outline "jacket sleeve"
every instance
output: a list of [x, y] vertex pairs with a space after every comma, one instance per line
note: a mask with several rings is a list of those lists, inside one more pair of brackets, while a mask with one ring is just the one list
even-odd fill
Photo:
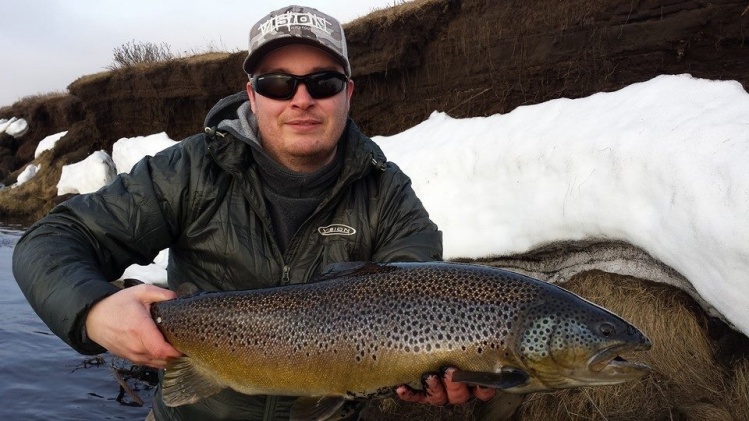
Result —
[[379, 212], [381, 216], [378, 226], [377, 244], [372, 261], [383, 262], [410, 261], [430, 261], [441, 260], [443, 251], [442, 234], [436, 225], [429, 217], [428, 213], [412, 188], [410, 179], [393, 163], [388, 162], [383, 176], [385, 185], [382, 190], [385, 194], [381, 198], [380, 202], [381, 206]]
[[13, 256], [13, 273], [22, 291], [35, 311], [54, 333], [80, 353], [91, 354], [103, 352], [103, 348], [85, 338], [83, 331], [85, 316], [93, 304], [119, 290], [109, 282], [118, 278], [130, 264], [149, 264], [161, 249], [167, 248], [176, 234], [189, 182], [189, 160], [179, 144], [152, 157], [146, 157], [137, 164], [129, 174], [121, 174], [109, 185], [94, 193], [75, 196], [57, 207], [27, 230], [16, 245]]

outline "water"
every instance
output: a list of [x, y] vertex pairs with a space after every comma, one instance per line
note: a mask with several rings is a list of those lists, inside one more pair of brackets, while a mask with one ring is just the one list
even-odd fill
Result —
[[[150, 390], [140, 390], [138, 394], [146, 402], [143, 407], [128, 406], [116, 401], [121, 389], [110, 365], [127, 366], [121, 360], [117, 361], [107, 354], [103, 354], [105, 364], [83, 368], [84, 362], [91, 358], [76, 353], [60, 339], [51, 333], [30, 307], [13, 278], [11, 260], [13, 248], [21, 232], [13, 229], [0, 228], [0, 398], [0, 420], [143, 420], [150, 409]], [[138, 382], [135, 387], [147, 385]], [[125, 401], [132, 402], [126, 395]]]

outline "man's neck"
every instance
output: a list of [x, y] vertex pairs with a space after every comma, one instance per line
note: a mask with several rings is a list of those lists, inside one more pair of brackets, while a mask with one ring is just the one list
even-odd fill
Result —
[[317, 155], [300, 157], [288, 156], [276, 156], [270, 151], [264, 149], [267, 155], [277, 163], [289, 171], [296, 173], [307, 174], [313, 173], [330, 164], [335, 159], [338, 148], [337, 146], [332, 150], [324, 155], [322, 154]]

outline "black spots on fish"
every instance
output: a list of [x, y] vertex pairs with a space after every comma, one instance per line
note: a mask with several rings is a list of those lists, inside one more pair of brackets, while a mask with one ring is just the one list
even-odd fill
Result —
[[[359, 364], [385, 364], [393, 353], [419, 354], [452, 351], [468, 351], [482, 354], [502, 352], [514, 339], [510, 340], [522, 327], [529, 314], [537, 314], [539, 298], [548, 293], [547, 284], [494, 268], [454, 264], [399, 264], [386, 271], [353, 272], [323, 282], [300, 285], [274, 290], [245, 291], [234, 293], [206, 294], [169, 301], [182, 304], [174, 313], [182, 313], [177, 319], [166, 311], [159, 314], [164, 329], [177, 330], [210, 347], [221, 346], [237, 350], [248, 348], [248, 355], [260, 354], [285, 359], [313, 360], [323, 358], [333, 358]], [[536, 328], [537, 336], [548, 332], [541, 326]]]

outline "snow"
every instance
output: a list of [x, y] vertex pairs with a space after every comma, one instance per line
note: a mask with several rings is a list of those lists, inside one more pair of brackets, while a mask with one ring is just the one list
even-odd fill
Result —
[[[742, 168], [749, 159], [749, 95], [738, 82], [704, 80], [685, 75], [662, 76], [609, 93], [600, 93], [581, 99], [561, 99], [518, 108], [507, 114], [457, 120], [437, 111], [417, 126], [390, 137], [374, 137], [389, 159], [399, 165], [412, 179], [413, 187], [444, 234], [445, 258], [503, 256], [526, 252], [557, 241], [603, 240], [624, 241], [640, 248], [688, 279], [701, 298], [737, 329], [749, 336], [749, 221], [749, 173]], [[146, 153], [135, 144], [157, 143], [152, 137], [126, 141], [119, 150], [118, 168], [128, 168]], [[125, 274], [153, 282], [165, 281], [166, 252], [143, 274]], [[67, 174], [69, 186], [90, 183], [94, 169]], [[85, 168], [94, 168], [102, 163], [88, 162]], [[99, 176], [99, 187], [109, 179]], [[78, 190], [95, 191], [94, 186]]]
[[144, 266], [136, 265], [132, 265], [126, 269], [121, 277], [122, 279], [133, 278], [147, 283], [156, 284], [166, 284], [166, 269], [168, 262], [168, 249], [164, 249], [158, 254], [151, 265]]
[[152, 156], [162, 150], [178, 142], [169, 138], [165, 132], [162, 132], [148, 136], [141, 136], [133, 138], [123, 138], [117, 141], [113, 146], [112, 159], [116, 167], [118, 173], [129, 172], [136, 163], [145, 156]]
[[30, 164], [24, 168], [24, 170], [18, 175], [16, 183], [11, 187], [17, 187], [23, 184], [32, 178], [38, 173], [40, 169], [40, 165]]
[[34, 157], [35, 159], [39, 157], [45, 151], [53, 149], [56, 143], [63, 137], [67, 134], [67, 130], [62, 132], [50, 135], [41, 140], [37, 146]]
[[15, 138], [19, 138], [26, 134], [29, 128], [27, 121], [21, 117], [21, 119], [14, 117], [8, 119], [0, 119], [0, 133], [5, 133], [14, 137]]
[[107, 153], [103, 149], [93, 153], [82, 161], [77, 163], [63, 166], [60, 179], [57, 185], [58, 195], [91, 193], [108, 184], [113, 180], [116, 175], [113, 162]]

